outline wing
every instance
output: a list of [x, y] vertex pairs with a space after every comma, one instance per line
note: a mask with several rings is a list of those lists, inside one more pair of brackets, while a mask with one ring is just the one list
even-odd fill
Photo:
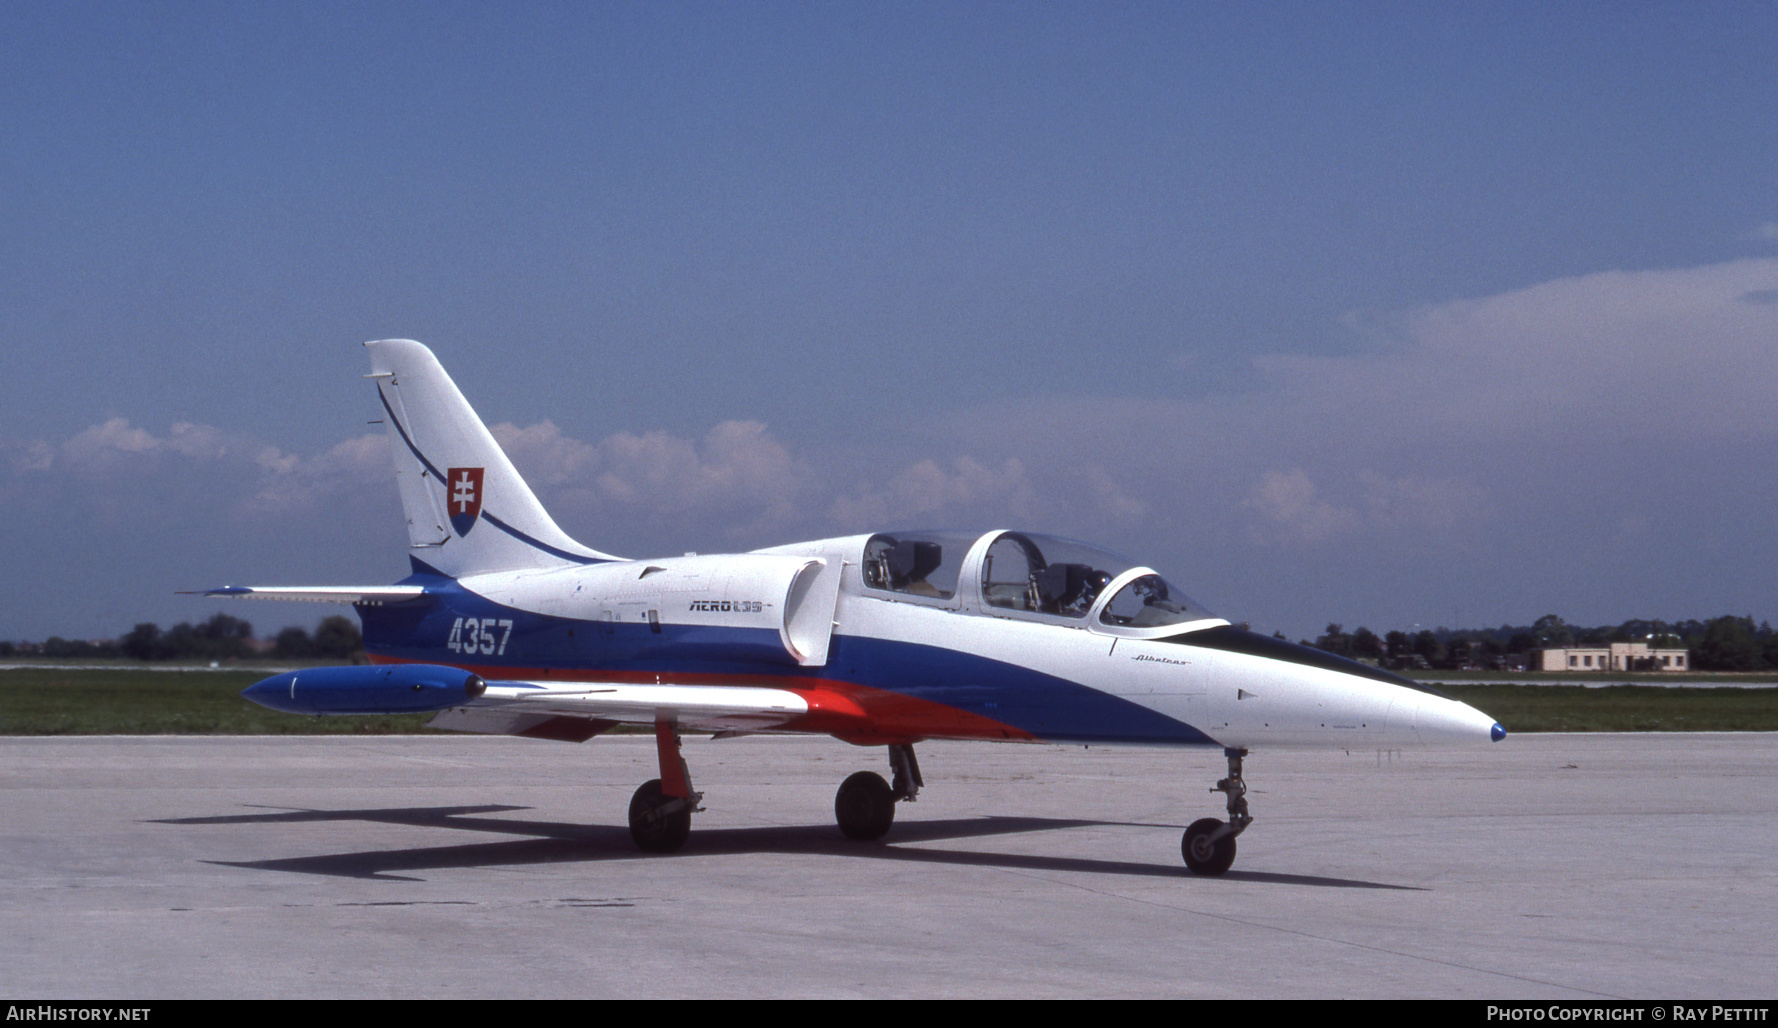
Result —
[[430, 727], [460, 731], [582, 741], [621, 723], [652, 725], [658, 720], [674, 721], [683, 729], [718, 731], [758, 731], [780, 726], [810, 711], [808, 701], [793, 691], [751, 686], [699, 685], [650, 685], [626, 683], [574, 682], [488, 681], [486, 692], [470, 704], [442, 711], [427, 723]]
[[423, 593], [423, 587], [418, 585], [387, 585], [379, 586], [256, 587], [229, 586], [203, 591], [201, 595], [212, 597], [284, 601], [379, 605], [396, 603], [419, 598]]

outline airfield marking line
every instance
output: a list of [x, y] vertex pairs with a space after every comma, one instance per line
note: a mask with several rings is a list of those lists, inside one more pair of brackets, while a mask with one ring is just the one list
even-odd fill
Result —
[[1005, 873], [1070, 887], [1093, 894], [1205, 917], [1245, 926], [1271, 930], [1304, 938], [1408, 959], [1428, 962], [1454, 968], [1562, 989], [1583, 994], [1624, 1001], [1624, 997], [1531, 977], [1479, 967], [1423, 955], [1402, 952], [1378, 946], [1318, 935], [1304, 931], [1191, 908], [1155, 900], [1092, 888], [1082, 883], [1055, 879], [1005, 868], [995, 868]]

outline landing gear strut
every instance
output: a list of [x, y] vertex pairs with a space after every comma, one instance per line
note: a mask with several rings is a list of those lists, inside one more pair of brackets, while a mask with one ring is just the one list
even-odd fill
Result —
[[915, 801], [919, 788], [923, 787], [923, 782], [913, 748], [912, 744], [889, 745], [889, 757], [893, 777], [892, 792], [896, 800]]
[[632, 837], [641, 850], [656, 853], [672, 853], [683, 847], [689, 835], [691, 814], [698, 810], [702, 794], [692, 790], [688, 769], [680, 753], [680, 739], [675, 723], [658, 719], [655, 729], [661, 777], [644, 783], [633, 795], [629, 809], [629, 825]]
[[1236, 854], [1235, 837], [1245, 830], [1252, 821], [1245, 796], [1247, 789], [1242, 776], [1242, 759], [1248, 751], [1244, 749], [1226, 748], [1225, 753], [1228, 763], [1228, 777], [1221, 779], [1211, 791], [1227, 793], [1228, 823], [1209, 817], [1194, 822], [1187, 828], [1182, 840], [1182, 853], [1189, 870], [1197, 874], [1213, 876], [1224, 874], [1232, 864]]
[[865, 771], [858, 772], [847, 778], [836, 794], [835, 809], [836, 819], [843, 833], [849, 838], [862, 841], [872, 841], [882, 838], [892, 826], [897, 801], [914, 801], [923, 782], [911, 744], [899, 744], [888, 747], [894, 785], [889, 784], [877, 773]]

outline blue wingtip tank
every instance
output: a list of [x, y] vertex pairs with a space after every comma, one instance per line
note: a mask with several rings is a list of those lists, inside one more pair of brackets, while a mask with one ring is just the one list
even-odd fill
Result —
[[420, 664], [310, 668], [283, 673], [254, 684], [242, 692], [243, 698], [268, 708], [293, 713], [320, 715], [396, 714], [438, 711], [463, 704], [484, 694], [487, 685], [479, 675], [448, 666]]

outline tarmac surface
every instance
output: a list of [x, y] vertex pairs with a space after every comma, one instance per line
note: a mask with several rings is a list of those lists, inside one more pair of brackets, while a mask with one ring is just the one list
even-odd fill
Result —
[[833, 790], [855, 769], [887, 770], [884, 751], [810, 738], [688, 739], [684, 750], [705, 803], [685, 851], [666, 857], [640, 855], [623, 825], [630, 791], [655, 773], [652, 739], [608, 736], [583, 745], [483, 737], [117, 737], [0, 738], [0, 992], [12, 998], [361, 997], [1371, 997], [1759, 999], [1778, 993], [1778, 734], [1524, 735], [1477, 750], [1331, 753], [1255, 752], [1245, 762], [1254, 816], [1231, 873], [1217, 880], [1188, 875], [1178, 853], [1184, 824], [1223, 812], [1208, 788], [1225, 770], [1219, 751], [933, 743], [918, 748], [927, 786], [882, 844], [848, 843], [832, 824]]

